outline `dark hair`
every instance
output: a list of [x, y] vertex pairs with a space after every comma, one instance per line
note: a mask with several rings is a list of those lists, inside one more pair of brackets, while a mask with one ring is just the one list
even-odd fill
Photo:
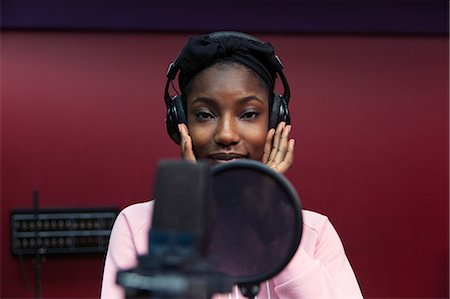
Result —
[[[264, 81], [269, 90], [273, 91], [277, 74], [281, 70], [282, 66], [278, 63], [274, 63], [274, 49], [270, 43], [265, 43], [251, 36], [245, 35], [241, 33], [223, 33], [219, 32], [210, 34], [190, 37], [188, 42], [178, 56], [174, 63], [175, 69], [179, 69], [178, 82], [180, 88], [183, 95], [190, 90], [186, 86], [200, 72], [218, 63], [230, 65], [234, 62], [257, 74], [259, 79]], [[173, 78], [174, 74], [169, 76]]]

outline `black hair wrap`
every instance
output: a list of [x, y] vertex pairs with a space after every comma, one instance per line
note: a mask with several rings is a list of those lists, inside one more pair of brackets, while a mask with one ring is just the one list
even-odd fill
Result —
[[208, 35], [201, 35], [199, 36], [191, 37], [175, 62], [180, 70], [178, 78], [180, 88], [183, 93], [187, 84], [200, 72], [213, 64], [217, 61], [222, 59], [243, 64], [256, 72], [267, 84], [272, 91], [274, 87], [276, 76], [276, 72], [282, 70], [276, 70], [275, 65], [272, 61], [274, 54], [274, 50], [272, 46], [269, 42], [263, 43], [256, 41], [230, 36], [219, 38], [214, 38]]

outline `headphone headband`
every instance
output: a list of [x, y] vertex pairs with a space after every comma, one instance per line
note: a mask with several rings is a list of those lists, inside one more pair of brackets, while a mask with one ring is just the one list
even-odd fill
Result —
[[[282, 95], [288, 104], [289, 103], [290, 97], [290, 88], [284, 73], [283, 70], [284, 67], [281, 60], [278, 55], [274, 54], [270, 62], [279, 76], [283, 86], [284, 90]], [[172, 63], [169, 64], [168, 69], [166, 75], [167, 79], [166, 84], [164, 97], [167, 104], [171, 97], [169, 91], [170, 82], [174, 80], [176, 76], [180, 69], [179, 64], [180, 59], [182, 59], [181, 55], [183, 51], [180, 52]], [[218, 31], [206, 35], [213, 39], [220, 39], [232, 37], [240, 39], [248, 40], [263, 44], [264, 42], [251, 35], [245, 33], [233, 31]]]

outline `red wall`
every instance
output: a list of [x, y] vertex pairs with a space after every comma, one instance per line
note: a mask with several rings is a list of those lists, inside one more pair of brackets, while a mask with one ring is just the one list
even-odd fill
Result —
[[[294, 127], [292, 134], [296, 140], [296, 163], [288, 176], [297, 189], [305, 207], [328, 215], [340, 233], [366, 298], [404, 297], [427, 298], [448, 297], [448, 210], [448, 41], [447, 37], [399, 36], [344, 36], [258, 35], [274, 44], [285, 65], [292, 92], [291, 111]], [[38, 189], [41, 194], [41, 207], [125, 206], [151, 197], [155, 165], [160, 158], [178, 156], [179, 150], [165, 134], [163, 94], [167, 65], [176, 55], [186, 40], [186, 34], [42, 32], [1, 32], [1, 298], [33, 297], [32, 283], [32, 263], [25, 259], [25, 275], [21, 274], [19, 260], [10, 254], [9, 217], [11, 208], [32, 207], [31, 190]], [[57, 257], [49, 256], [43, 264], [43, 296], [49, 298], [97, 297], [99, 288], [103, 257]]]

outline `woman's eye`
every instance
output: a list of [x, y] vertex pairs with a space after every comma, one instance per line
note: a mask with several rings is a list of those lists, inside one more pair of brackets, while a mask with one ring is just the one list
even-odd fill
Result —
[[204, 111], [199, 111], [201, 112], [196, 113], [196, 118], [202, 120], [204, 120], [209, 119], [215, 117], [212, 114], [212, 113]]
[[253, 111], [249, 111], [244, 113], [243, 113], [241, 117], [246, 119], [250, 119], [258, 117], [260, 114], [259, 112]]

